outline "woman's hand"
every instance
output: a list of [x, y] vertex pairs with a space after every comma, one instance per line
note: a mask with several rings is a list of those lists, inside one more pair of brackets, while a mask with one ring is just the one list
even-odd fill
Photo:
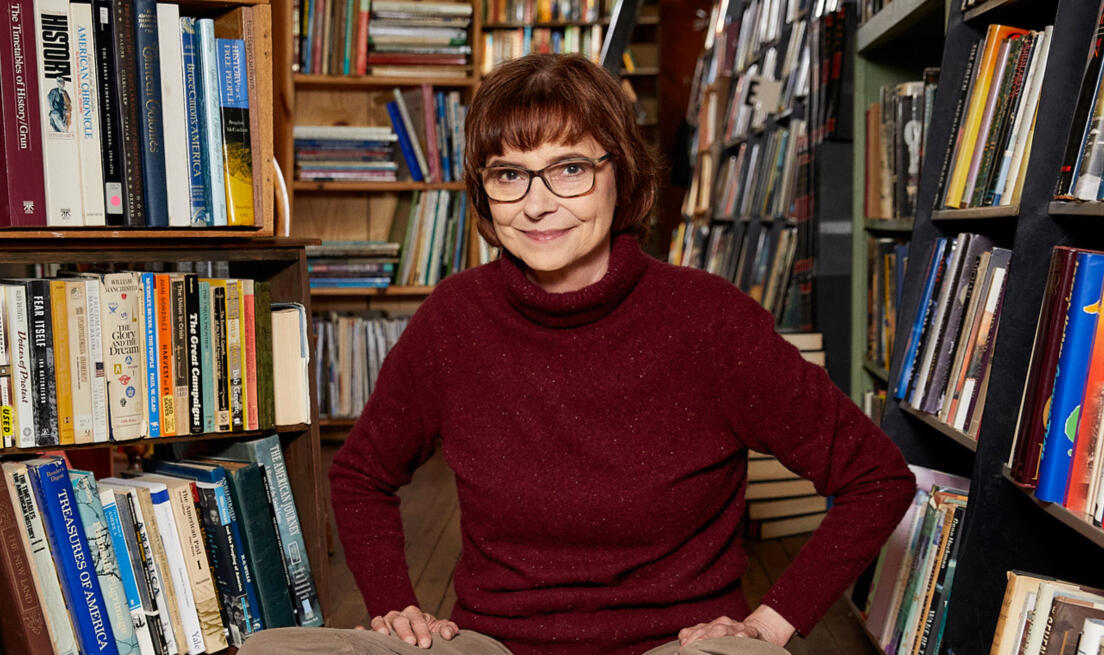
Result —
[[769, 606], [761, 605], [742, 622], [723, 616], [706, 623], [701, 623], [681, 630], [677, 636], [682, 647], [699, 640], [732, 636], [756, 639], [784, 647], [795, 632], [794, 627], [784, 618]]
[[411, 605], [400, 611], [390, 611], [386, 615], [373, 617], [370, 623], [371, 629], [382, 634], [392, 634], [407, 643], [422, 648], [429, 648], [432, 643], [432, 635], [437, 634], [449, 641], [458, 634], [459, 628], [454, 622], [437, 618], [421, 610], [417, 606]]

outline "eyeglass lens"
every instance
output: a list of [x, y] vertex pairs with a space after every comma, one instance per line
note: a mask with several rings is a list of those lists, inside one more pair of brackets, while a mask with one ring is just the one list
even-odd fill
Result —
[[[588, 161], [569, 161], [551, 165], [540, 172], [552, 193], [562, 197], [571, 197], [586, 193], [593, 187], [595, 174], [595, 165]], [[517, 200], [525, 195], [530, 185], [530, 173], [525, 169], [503, 166], [494, 166], [484, 170], [482, 179], [484, 188], [490, 198], [500, 202], [509, 202]]]

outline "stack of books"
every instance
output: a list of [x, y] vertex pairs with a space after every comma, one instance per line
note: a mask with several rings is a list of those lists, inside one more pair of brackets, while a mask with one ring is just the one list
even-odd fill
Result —
[[328, 418], [354, 418], [359, 416], [375, 386], [380, 368], [387, 355], [398, 340], [409, 321], [409, 317], [386, 318], [381, 315], [344, 315], [328, 314], [316, 316], [314, 320], [316, 339], [314, 358], [314, 372], [319, 393], [319, 413]]
[[320, 245], [306, 245], [308, 260], [308, 275], [311, 288], [386, 288], [395, 281], [399, 260], [400, 243], [378, 241], [323, 241]]
[[467, 106], [460, 103], [460, 91], [437, 91], [428, 84], [415, 87], [393, 89], [393, 100], [387, 103], [387, 111], [402, 152], [400, 178], [422, 182], [451, 182], [463, 180], [464, 124], [467, 112]]
[[[132, 272], [87, 273], [52, 279], [9, 279], [0, 281], [0, 333], [4, 334], [0, 359], [11, 364], [0, 377], [0, 396], [8, 399], [2, 410], [15, 427], [4, 438], [4, 447], [26, 448], [263, 429], [309, 421], [309, 395], [301, 382], [305, 377], [306, 329], [300, 330], [299, 306], [270, 303], [269, 283], [247, 279], [202, 278], [195, 274]], [[284, 328], [290, 320], [294, 330]], [[298, 395], [285, 396], [298, 388]]]
[[603, 26], [597, 22], [589, 25], [572, 25], [551, 28], [526, 26], [513, 28], [489, 28], [484, 31], [483, 56], [481, 70], [484, 76], [500, 63], [533, 53], [550, 54], [580, 54], [596, 63], [600, 60], [601, 49], [603, 44]]
[[395, 158], [396, 134], [388, 127], [317, 126], [296, 125], [293, 130], [297, 179], [307, 181], [345, 181], [356, 182], [379, 181], [395, 181], [398, 168]]
[[746, 496], [747, 514], [747, 536], [752, 539], [770, 539], [811, 532], [819, 526], [829, 508], [829, 499], [817, 494], [812, 482], [804, 479], [786, 468], [774, 457], [753, 451], [749, 453]]
[[887, 393], [885, 389], [872, 389], [864, 391], [861, 407], [865, 415], [869, 417], [874, 422], [880, 425], [883, 418]]
[[929, 258], [918, 308], [908, 335], [908, 341], [897, 379], [893, 381], [894, 397], [902, 400], [915, 410], [935, 416], [941, 422], [975, 439], [979, 432], [988, 388], [993, 349], [998, 330], [1012, 251], [995, 246], [989, 237], [962, 232], [955, 239], [939, 238], [934, 243]]
[[1104, 441], [1100, 432], [1104, 405], [1104, 321], [1100, 321], [1098, 309], [1104, 278], [1104, 253], [1056, 247], [1053, 254], [1045, 293], [1040, 310], [1034, 345], [1009, 464], [1013, 479], [1025, 487], [1034, 487], [1037, 499], [1062, 505], [1083, 519], [1100, 527], [1104, 512]]
[[1063, 581], [1047, 576], [1019, 571], [1008, 571], [1008, 579], [991, 651], [992, 655], [1045, 655], [1051, 653], [1072, 653], [1088, 655], [1098, 655], [1104, 647], [1104, 589]]
[[599, 0], [492, 0], [486, 3], [485, 23], [521, 23], [570, 21], [579, 22], [594, 22], [598, 20]]
[[75, 652], [214, 653], [242, 644], [249, 635], [266, 628], [323, 625], [323, 618], [278, 437], [274, 435], [225, 447], [204, 459], [143, 462], [144, 472], [126, 472], [124, 477], [95, 478], [92, 472], [70, 469], [62, 456], [3, 463], [0, 490], [0, 527], [6, 544], [0, 562], [0, 587], [5, 597], [20, 605], [18, 619], [5, 623], [4, 650], [32, 655]]
[[1009, 205], [1018, 203], [1031, 146], [1042, 81], [1051, 43], [1052, 25], [1041, 32], [994, 24], [989, 26], [986, 37], [972, 48], [957, 102], [954, 121], [955, 147], [949, 148], [941, 170], [938, 199], [941, 207], [964, 208]]
[[881, 87], [881, 101], [870, 105], [866, 112], [865, 191], [864, 210], [866, 218], [889, 219], [912, 218], [915, 214], [920, 172], [922, 168], [926, 139], [938, 81], [939, 68], [925, 69], [924, 80]]
[[0, 171], [9, 181], [0, 192], [0, 227], [83, 227], [88, 226], [173, 227], [255, 226], [265, 204], [262, 145], [252, 141], [262, 130], [253, 42], [268, 31], [269, 8], [237, 7], [213, 19], [181, 16], [178, 5], [151, 1], [78, 3], [20, 0], [12, 5], [10, 28], [0, 42], [0, 69], [5, 85], [0, 96]]

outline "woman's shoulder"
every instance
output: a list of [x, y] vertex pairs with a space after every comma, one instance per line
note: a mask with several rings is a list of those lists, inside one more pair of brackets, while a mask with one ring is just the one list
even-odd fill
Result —
[[473, 302], [478, 302], [480, 296], [490, 292], [494, 280], [493, 273], [499, 262], [493, 261], [488, 263], [451, 274], [441, 280], [420, 307], [420, 311], [424, 310], [432, 312], [447, 311], [453, 308], [468, 306]]
[[718, 302], [742, 304], [746, 302], [754, 304], [754, 301], [729, 280], [716, 274], [699, 269], [683, 266], [678, 266], [659, 260], [654, 260], [649, 267], [649, 281], [662, 292], [673, 297], [683, 297], [695, 303], [700, 303], [714, 300]]

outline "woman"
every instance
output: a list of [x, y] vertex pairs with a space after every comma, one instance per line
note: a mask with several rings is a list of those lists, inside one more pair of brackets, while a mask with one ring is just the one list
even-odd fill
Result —
[[[771, 316], [727, 281], [703, 272], [665, 265], [642, 254], [636, 239], [655, 199], [657, 173], [627, 99], [606, 72], [579, 56], [536, 55], [505, 63], [484, 79], [467, 116], [465, 176], [484, 238], [504, 249], [501, 260], [445, 279], [424, 303], [383, 366], [375, 392], [330, 470], [337, 523], [348, 561], [372, 616], [371, 633], [348, 631], [359, 645], [392, 643], [368, 653], [413, 650], [558, 655], [673, 653], [774, 653], [796, 632], [807, 633], [878, 551], [912, 499], [914, 481], [899, 451], [827, 378], [774, 332]], [[755, 610], [749, 612], [739, 582], [747, 561], [740, 545], [748, 448], [771, 453], [836, 500], [823, 523]], [[457, 602], [451, 620], [439, 620], [418, 609], [403, 555], [404, 541], [395, 492], [439, 446], [456, 475], [464, 547], [454, 575]]]

